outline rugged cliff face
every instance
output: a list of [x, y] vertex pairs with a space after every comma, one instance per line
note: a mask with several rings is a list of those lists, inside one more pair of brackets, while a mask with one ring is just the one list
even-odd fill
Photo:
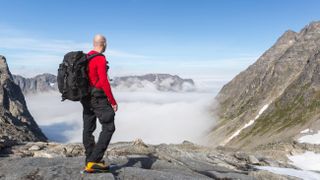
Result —
[[313, 22], [297, 33], [290, 31], [285, 32], [271, 48], [267, 51], [252, 65], [247, 69], [238, 75], [230, 82], [223, 87], [216, 98], [219, 105], [215, 110], [219, 120], [218, 124], [209, 135], [210, 143], [214, 145], [225, 145], [237, 148], [253, 148], [263, 144], [272, 143], [276, 141], [291, 141], [298, 135], [300, 131], [307, 127], [318, 128], [311, 124], [317, 124], [319, 113], [319, 98], [320, 92], [318, 87], [319, 83], [319, 65], [318, 54], [320, 50], [320, 22]]
[[0, 148], [9, 144], [17, 142], [26, 141], [46, 141], [47, 139], [38, 126], [29, 112], [27, 108], [25, 100], [20, 88], [13, 81], [13, 79], [8, 67], [5, 57], [0, 56]]

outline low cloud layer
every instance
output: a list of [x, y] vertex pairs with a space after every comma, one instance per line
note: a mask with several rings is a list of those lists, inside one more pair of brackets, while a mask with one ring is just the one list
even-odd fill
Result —
[[[214, 125], [214, 120], [210, 113], [210, 108], [213, 102], [214, 94], [210, 93], [188, 92], [189, 93], [139, 92], [115, 92], [115, 96], [118, 101], [119, 106], [119, 110], [116, 114], [115, 120], [116, 126], [116, 131], [111, 142], [126, 141], [130, 141], [141, 137], [145, 142], [154, 144], [163, 143], [180, 143], [185, 140], [201, 143], [202, 137]], [[56, 92], [52, 92], [34, 95], [30, 95], [26, 97], [28, 107], [35, 119], [50, 140], [62, 142], [82, 142], [82, 105], [78, 102], [69, 102], [71, 101], [60, 102], [60, 94]], [[97, 139], [101, 126], [98, 126], [95, 135]]]

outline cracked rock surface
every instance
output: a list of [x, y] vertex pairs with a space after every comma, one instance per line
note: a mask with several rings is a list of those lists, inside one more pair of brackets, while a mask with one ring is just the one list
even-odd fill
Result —
[[82, 144], [64, 144], [39, 142], [35, 143], [25, 143], [5, 149], [1, 151], [0, 166], [0, 179], [63, 179], [116, 179], [125, 180], [129, 179], [146, 180], [155, 179], [159, 180], [176, 179], [241, 179], [245, 180], [262, 179], [296, 179], [292, 177], [278, 175], [265, 171], [260, 171], [255, 168], [256, 165], [275, 165], [279, 167], [293, 167], [284, 161], [278, 161], [268, 157], [258, 156], [241, 152], [214, 149], [198, 145], [186, 141], [181, 144], [168, 144], [152, 145], [146, 144], [141, 140], [131, 142], [125, 142], [110, 144], [105, 159], [108, 164], [112, 164], [111, 169], [111, 173], [87, 174], [80, 173], [84, 167], [84, 150]]

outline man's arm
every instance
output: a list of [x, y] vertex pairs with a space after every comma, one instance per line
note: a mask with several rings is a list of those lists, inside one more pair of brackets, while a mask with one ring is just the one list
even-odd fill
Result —
[[106, 65], [107, 65], [105, 57], [99, 57], [99, 63], [97, 69], [97, 71], [102, 88], [106, 95], [108, 99], [108, 101], [112, 104], [110, 105], [116, 106], [117, 104], [117, 103], [114, 98], [113, 95], [109, 81], [106, 69]]

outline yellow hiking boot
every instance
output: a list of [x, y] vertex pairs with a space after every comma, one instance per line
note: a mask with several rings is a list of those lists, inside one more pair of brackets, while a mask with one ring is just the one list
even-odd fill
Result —
[[92, 162], [88, 162], [86, 166], [84, 171], [87, 173], [94, 173], [105, 172], [109, 172], [109, 166], [104, 164], [105, 163], [98, 162], [100, 163]]

